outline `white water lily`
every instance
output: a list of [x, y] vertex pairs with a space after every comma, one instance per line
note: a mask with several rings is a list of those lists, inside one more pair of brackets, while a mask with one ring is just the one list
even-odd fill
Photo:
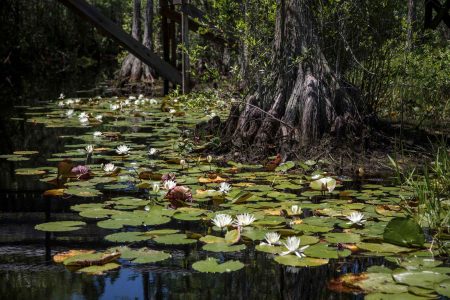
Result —
[[157, 100], [152, 98], [152, 100], [151, 98], [149, 102], [151, 105], [155, 105], [159, 103], [158, 102]]
[[142, 95], [141, 93], [138, 97], [139, 100], [142, 100], [144, 97], [143, 93]]
[[298, 205], [293, 205], [292, 204], [291, 209], [292, 214], [297, 215], [301, 214], [302, 212], [301, 206], [300, 208]]
[[229, 226], [232, 222], [233, 220], [231, 216], [227, 214], [218, 214], [211, 220], [214, 225], [220, 228], [223, 228]]
[[65, 99], [65, 95], [62, 93], [60, 93], [59, 99], [61, 100]]
[[157, 149], [153, 148], [152, 148], [148, 151], [148, 155], [151, 156], [155, 155], [158, 151]]
[[68, 106], [72, 105], [73, 103], [74, 105], [74, 100], [70, 99], [66, 99], [68, 100], [65, 100], [65, 104]]
[[208, 163], [211, 163], [213, 159], [214, 158], [210, 155], [208, 155], [207, 158]]
[[79, 119], [85, 118], [88, 118], [89, 116], [86, 112], [82, 112], [78, 115]]
[[106, 173], [110, 173], [114, 172], [117, 168], [113, 163], [108, 163], [104, 165], [103, 164], [103, 169]]
[[95, 118], [97, 121], [102, 122], [102, 120], [103, 116], [101, 115], [96, 115]]
[[295, 236], [290, 236], [292, 237], [288, 237], [286, 241], [286, 242], [282, 244], [287, 248], [287, 251], [281, 253], [280, 255], [283, 256], [292, 253], [301, 258], [307, 256], [302, 252], [310, 246], [308, 245], [300, 248], [300, 242], [301, 242], [300, 238], [299, 238]]
[[175, 114], [176, 112], [176, 110], [174, 109], [170, 109], [169, 112], [171, 114]]
[[280, 244], [279, 239], [280, 241], [280, 234], [279, 234], [275, 232], [267, 232], [264, 237], [266, 241], [267, 242], [261, 242], [260, 245], [266, 245], [271, 246]]
[[182, 159], [180, 160], [180, 164], [182, 167], [186, 166], [187, 162], [186, 164], [186, 160]]
[[102, 136], [102, 132], [98, 131], [95, 131], [93, 134], [94, 137], [98, 137]]
[[323, 176], [319, 174], [315, 174], [317, 175], [313, 175], [311, 178], [312, 180], [316, 180], [321, 178]]
[[231, 188], [231, 185], [225, 182], [222, 182], [219, 187], [219, 192], [223, 193], [221, 194], [226, 194], [230, 192]]
[[153, 184], [152, 189], [154, 193], [158, 193], [160, 189], [160, 184], [156, 182], [154, 183]]
[[58, 104], [59, 107], [64, 107], [65, 106], [64, 101], [59, 101]]
[[111, 110], [114, 111], [118, 110], [120, 107], [119, 105], [115, 104], [111, 104], [110, 107]]
[[247, 226], [251, 224], [256, 220], [253, 214], [245, 213], [243, 214], [236, 215], [235, 225], [239, 227], [243, 227]]
[[177, 185], [175, 181], [171, 180], [168, 180], [164, 182], [164, 187], [166, 190], [170, 190], [176, 187], [176, 185]]
[[359, 212], [354, 212], [349, 216], [347, 216], [347, 219], [351, 222], [349, 222], [346, 224], [352, 225], [354, 224], [359, 225], [363, 225], [364, 222], [366, 222], [366, 220], [363, 220], [364, 216], [365, 215]]
[[86, 117], [82, 117], [84, 118], [79, 118], [79, 122], [83, 125], [88, 125], [89, 123], [89, 119]]
[[336, 186], [336, 180], [330, 177], [324, 177], [326, 178], [322, 178], [318, 180], [322, 183], [323, 189], [327, 189], [330, 194], [335, 188]]
[[67, 113], [65, 113], [68, 118], [71, 118], [74, 114], [74, 110], [72, 109], [70, 109], [65, 112]]
[[128, 146], [124, 145], [120, 145], [115, 149], [116, 153], [120, 155], [124, 155], [128, 154], [131, 149]]
[[87, 145], [85, 148], [86, 153], [88, 154], [92, 154], [94, 150], [94, 146], [92, 145]]

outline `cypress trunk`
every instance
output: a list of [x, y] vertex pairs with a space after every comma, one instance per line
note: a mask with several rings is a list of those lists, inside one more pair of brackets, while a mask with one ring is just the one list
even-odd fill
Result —
[[291, 150], [293, 145], [303, 146], [312, 144], [320, 139], [326, 133], [342, 133], [348, 123], [352, 122], [356, 113], [356, 106], [346, 87], [336, 79], [335, 73], [331, 70], [320, 46], [314, 12], [316, 2], [312, 0], [279, 0], [272, 60], [272, 67], [265, 81], [256, 93], [247, 98], [243, 107], [234, 107], [225, 126], [225, 135], [238, 148], [253, 146], [253, 150], [263, 151], [272, 145], [278, 146], [278, 151], [285, 152]]

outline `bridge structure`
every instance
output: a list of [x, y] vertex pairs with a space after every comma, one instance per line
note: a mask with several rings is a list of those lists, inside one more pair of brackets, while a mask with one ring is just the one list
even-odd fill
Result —
[[[57, 0], [61, 3], [96, 27], [101, 33], [110, 37], [117, 42], [136, 57], [149, 66], [160, 76], [164, 79], [164, 94], [168, 93], [171, 82], [173, 86], [181, 86], [183, 93], [188, 93], [191, 85], [190, 75], [190, 66], [189, 57], [187, 51], [189, 48], [189, 31], [197, 32], [204, 38], [223, 45], [231, 46], [234, 42], [208, 30], [200, 30], [205, 28], [205, 24], [212, 29], [213, 26], [207, 19], [206, 15], [187, 0], [159, 0], [160, 12], [162, 18], [161, 25], [163, 52], [163, 58], [146, 47], [139, 41], [123, 30], [121, 26], [113, 22], [96, 8], [84, 0]], [[183, 51], [181, 57], [181, 70], [177, 70], [177, 48], [180, 42], [181, 42]], [[177, 41], [176, 23], [181, 30], [181, 41]]]

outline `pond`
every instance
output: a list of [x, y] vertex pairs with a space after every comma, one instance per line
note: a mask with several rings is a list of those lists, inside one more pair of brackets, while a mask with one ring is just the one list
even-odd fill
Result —
[[[245, 164], [203, 154], [203, 149], [218, 142], [211, 136], [199, 136], [194, 124], [209, 118], [204, 111], [187, 109], [182, 102], [137, 96], [128, 98], [65, 98], [34, 106], [19, 106], [4, 115], [0, 167], [1, 220], [0, 235], [0, 293], [4, 299], [308, 299], [364, 299], [364, 292], [371, 294], [373, 299], [410, 299], [448, 296], [449, 269], [444, 261], [433, 259], [429, 236], [414, 232], [415, 226], [405, 221], [399, 202], [414, 195], [408, 188], [392, 185], [392, 178], [353, 178], [327, 173], [327, 160], [280, 163], [276, 157], [257, 165]], [[403, 244], [385, 233], [395, 217], [405, 227]], [[369, 270], [365, 278], [354, 278], [344, 287], [334, 280], [345, 274], [357, 274]], [[89, 253], [76, 253], [54, 256], [64, 251], [86, 249]], [[411, 280], [411, 276], [424, 279], [425, 284]], [[227, 113], [225, 107], [216, 113]]]

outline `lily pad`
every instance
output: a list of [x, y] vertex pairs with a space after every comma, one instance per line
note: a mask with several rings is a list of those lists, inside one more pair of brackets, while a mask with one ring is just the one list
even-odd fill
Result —
[[298, 267], [314, 267], [323, 265], [328, 264], [329, 260], [328, 259], [324, 259], [314, 258], [308, 257], [300, 258], [295, 255], [287, 255], [283, 256], [276, 256], [275, 259], [276, 262], [283, 265]]
[[402, 269], [398, 269], [393, 272], [392, 276], [396, 282], [407, 285], [430, 289], [434, 289], [434, 285], [446, 280], [450, 279], [448, 275], [436, 272], [430, 271], [418, 271]]
[[86, 225], [86, 223], [85, 222], [77, 221], [60, 221], [56, 222], [49, 222], [36, 225], [35, 228], [37, 230], [49, 232], [64, 232], [73, 231], [81, 229], [81, 227]]
[[99, 266], [96, 265], [94, 266], [85, 267], [78, 270], [78, 272], [85, 273], [92, 275], [101, 275], [108, 271], [114, 270], [115, 269], [120, 268], [120, 264], [114, 263], [107, 263], [107, 264]]
[[121, 259], [126, 259], [139, 264], [153, 263], [165, 260], [171, 257], [170, 254], [163, 251], [152, 250], [147, 248], [141, 248], [136, 250], [126, 247], [120, 247], [116, 249], [121, 253]]
[[425, 241], [425, 236], [422, 229], [413, 219], [407, 218], [394, 218], [389, 222], [385, 228], [383, 236], [384, 240], [389, 243], [398, 245], [403, 246], [422, 246]]
[[227, 261], [223, 263], [219, 263], [219, 260], [214, 258], [208, 258], [205, 260], [199, 261], [194, 263], [192, 266], [193, 269], [200, 272], [209, 273], [226, 273], [236, 271], [242, 269], [244, 266], [244, 264], [238, 261], [233, 260]]
[[115, 233], [105, 236], [105, 239], [112, 242], [122, 243], [131, 242], [136, 242], [143, 241], [151, 239], [151, 236], [146, 235], [142, 232], [117, 232], [119, 233]]
[[185, 235], [187, 234], [170, 234], [166, 235], [161, 235], [154, 238], [154, 241], [161, 244], [174, 245], [179, 245], [192, 244], [197, 242], [198, 241], [194, 239], [190, 239]]
[[235, 252], [244, 250], [247, 247], [243, 244], [237, 245], [232, 245], [225, 243], [210, 243], [212, 244], [207, 244], [202, 247], [203, 250], [214, 252]]

